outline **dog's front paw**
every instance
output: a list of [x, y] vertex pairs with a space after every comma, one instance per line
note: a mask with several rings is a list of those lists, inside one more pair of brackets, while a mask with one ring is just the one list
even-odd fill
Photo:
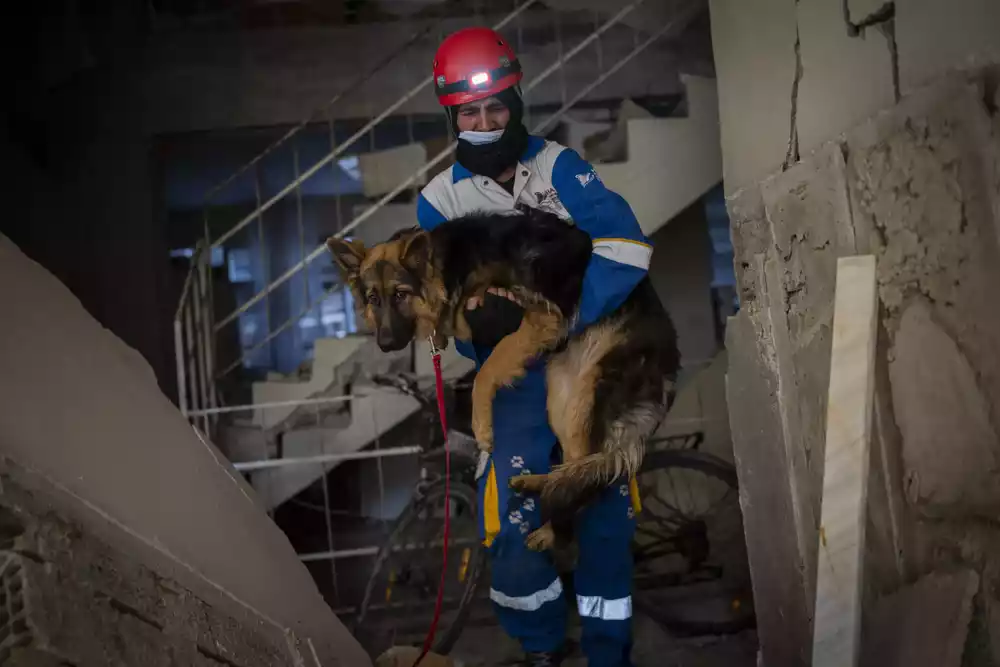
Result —
[[493, 430], [491, 420], [487, 420], [474, 417], [472, 424], [473, 433], [476, 439], [478, 447], [481, 451], [492, 452], [493, 448]]
[[546, 524], [529, 534], [525, 540], [525, 545], [530, 549], [534, 551], [544, 551], [552, 549], [555, 543], [555, 535], [553, 530], [551, 524], [547, 523]]

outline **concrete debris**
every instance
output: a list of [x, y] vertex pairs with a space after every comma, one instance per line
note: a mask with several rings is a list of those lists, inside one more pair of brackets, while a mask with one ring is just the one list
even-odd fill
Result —
[[973, 609], [973, 600], [979, 588], [979, 576], [973, 571], [962, 571], [954, 573], [931, 573], [916, 583], [882, 599], [875, 606], [865, 626], [860, 667], [960, 667]]
[[902, 314], [889, 367], [896, 419], [902, 433], [906, 491], [908, 499], [925, 514], [933, 516], [977, 514], [984, 517], [995, 517], [1000, 509], [1000, 462], [996, 451], [998, 439], [990, 421], [989, 406], [977, 383], [975, 371], [955, 342], [934, 320], [930, 306], [925, 299], [914, 299]]

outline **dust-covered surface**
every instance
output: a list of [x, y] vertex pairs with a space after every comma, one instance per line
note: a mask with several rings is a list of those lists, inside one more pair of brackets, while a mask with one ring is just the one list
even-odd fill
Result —
[[[916, 93], [760, 185], [744, 189], [728, 199], [742, 311], [729, 326], [743, 335], [728, 337], [731, 422], [758, 607], [780, 607], [786, 623], [809, 622], [818, 534], [818, 504], [824, 447], [829, 354], [836, 258], [847, 254], [876, 254], [882, 314], [877, 355], [872, 476], [869, 484], [868, 599], [892, 590], [920, 573], [942, 566], [967, 565], [982, 575], [983, 607], [1000, 649], [1000, 613], [995, 613], [1000, 530], [976, 517], [996, 517], [1000, 507], [1000, 304], [1000, 137], [995, 70], [956, 76]], [[763, 656], [794, 656], [806, 640], [767, 618], [759, 613]], [[778, 457], [782, 470], [765, 484], [754, 481], [769, 466], [763, 457]], [[798, 535], [798, 554], [775, 550], [778, 536]], [[770, 525], [759, 539], [748, 531], [766, 519]], [[782, 558], [781, 574], [766, 558]], [[732, 362], [757, 357], [757, 364]]]
[[[883, 323], [893, 344], [886, 352], [889, 359], [896, 419], [903, 434], [903, 457], [910, 500], [926, 515], [981, 513], [993, 514], [1000, 510], [997, 427], [1000, 422], [1000, 310], [995, 307], [1000, 279], [1000, 249], [997, 244], [992, 165], [991, 119], [979, 86], [953, 80], [922, 92], [902, 105], [896, 114], [887, 114], [848, 137], [855, 226], [879, 258], [879, 295], [884, 309]], [[897, 340], [907, 312], [904, 341]], [[898, 350], [908, 358], [895, 359]], [[913, 356], [936, 357], [918, 361]]]
[[872, 638], [862, 656], [861, 667], [960, 667], [962, 660], [973, 612], [973, 601], [979, 587], [979, 577], [975, 572], [965, 570], [952, 573], [933, 573], [910, 585], [878, 601], [867, 620], [868, 636]]
[[[906, 446], [903, 453], [907, 475], [905, 488], [908, 499], [929, 513], [938, 515], [975, 513], [985, 518], [995, 517], [1000, 503], [1000, 485], [997, 481], [998, 467], [997, 434], [990, 421], [989, 407], [977, 383], [976, 372], [953, 339], [934, 321], [931, 305], [923, 298], [913, 298], [901, 316], [890, 365], [895, 412]], [[961, 440], [960, 448], [946, 446], [956, 438]]]
[[132, 541], [120, 548], [138, 558], [160, 558], [188, 571], [188, 575], [304, 638], [310, 638], [324, 664], [366, 664], [366, 655], [331, 611], [285, 537], [266, 515], [252, 490], [212, 444], [201, 439], [160, 390], [150, 368], [139, 354], [99, 324], [64, 285], [0, 234], [0, 309], [4, 314], [0, 335], [0, 444], [4, 456], [50, 480], [69, 498], [65, 514], [86, 523], [86, 533], [108, 540], [114, 535], [127, 534]]
[[308, 645], [264, 617], [226, 597], [220, 590], [202, 586], [189, 572], [143, 558], [143, 549], [128, 549], [129, 536], [116, 546], [94, 536], [84, 524], [68, 517], [68, 498], [35, 474], [3, 460], [0, 464], [0, 602], [4, 611], [0, 615], [0, 664], [25, 666], [52, 665], [88, 667], [115, 665], [134, 667], [294, 667], [312, 658]]

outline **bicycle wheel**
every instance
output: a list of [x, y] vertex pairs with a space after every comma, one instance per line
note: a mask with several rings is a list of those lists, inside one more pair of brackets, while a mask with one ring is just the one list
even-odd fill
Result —
[[[421, 643], [432, 620], [441, 571], [445, 487], [443, 480], [434, 484], [404, 511], [377, 555], [355, 622], [355, 635], [374, 656], [392, 645]], [[436, 653], [447, 655], [458, 639], [466, 622], [486, 560], [486, 552], [478, 536], [478, 520], [475, 488], [453, 480], [451, 487], [451, 528], [442, 612], [433, 649]]]
[[713, 455], [689, 449], [661, 449], [647, 452], [638, 480], [642, 502], [634, 545], [636, 572], [635, 608], [674, 633], [684, 635], [729, 634], [753, 627], [755, 619], [738, 496], [736, 470], [732, 465]]

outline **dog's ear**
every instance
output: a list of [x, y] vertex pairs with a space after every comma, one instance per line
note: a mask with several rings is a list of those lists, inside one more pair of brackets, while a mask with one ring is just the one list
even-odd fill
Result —
[[423, 273], [430, 261], [431, 249], [430, 235], [425, 231], [418, 231], [405, 240], [400, 255], [400, 261], [403, 266], [419, 274]]
[[330, 237], [325, 244], [330, 251], [345, 280], [352, 283], [357, 280], [360, 271], [360, 267], [367, 253], [366, 249], [362, 241], [356, 239], [346, 240], [336, 237]]

